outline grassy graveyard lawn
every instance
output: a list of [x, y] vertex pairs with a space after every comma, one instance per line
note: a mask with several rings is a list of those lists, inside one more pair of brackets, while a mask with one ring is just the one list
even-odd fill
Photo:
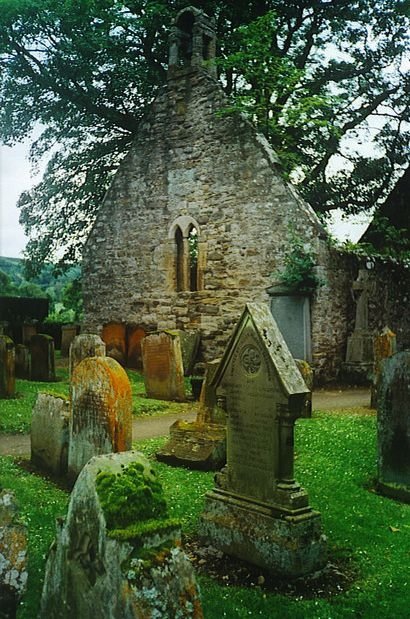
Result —
[[[49, 383], [24, 380], [16, 380], [16, 395], [12, 398], [0, 400], [0, 433], [30, 433], [32, 410], [39, 392], [44, 392], [67, 397], [69, 392], [68, 371], [66, 359], [63, 364], [59, 360], [56, 370], [56, 382]], [[181, 409], [181, 404], [152, 399], [146, 397], [143, 376], [138, 372], [126, 369], [131, 384], [134, 416], [156, 415], [162, 413], [177, 412]], [[190, 395], [191, 389], [189, 379], [185, 379], [186, 394]]]
[[[188, 550], [196, 553], [193, 558], [201, 589], [205, 617], [209, 619], [257, 617], [270, 618], [277, 616], [290, 619], [354, 617], [371, 618], [405, 618], [409, 617], [410, 587], [410, 506], [380, 496], [374, 492], [373, 485], [376, 472], [375, 417], [364, 408], [352, 412], [315, 412], [313, 419], [298, 420], [296, 434], [296, 479], [308, 489], [311, 505], [322, 513], [324, 531], [328, 538], [331, 567], [324, 576], [303, 579], [293, 583], [273, 579], [236, 561], [229, 561], [204, 554], [195, 542], [195, 528], [202, 508], [204, 493], [213, 486], [213, 474], [175, 468], [159, 463], [155, 464], [164, 487], [169, 507], [169, 516], [180, 518]], [[69, 495], [49, 482], [27, 471], [8, 457], [0, 459], [0, 486], [14, 489], [21, 505], [22, 515], [29, 528], [29, 587], [18, 615], [19, 619], [31, 619], [37, 615], [38, 606], [47, 549], [54, 536], [54, 517], [65, 513]], [[151, 458], [165, 439], [161, 437], [133, 445]]]

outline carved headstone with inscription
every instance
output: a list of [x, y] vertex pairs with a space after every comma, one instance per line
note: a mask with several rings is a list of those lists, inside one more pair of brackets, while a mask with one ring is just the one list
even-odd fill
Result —
[[296, 419], [302, 416], [308, 391], [299, 371], [268, 308], [261, 304], [248, 304], [233, 334], [213, 380], [217, 393], [219, 403], [223, 402], [227, 415], [227, 465], [216, 477], [216, 487], [207, 495], [205, 509], [202, 515], [200, 529], [201, 536], [223, 551], [274, 572], [289, 576], [298, 576], [319, 569], [325, 562], [325, 541], [321, 531], [320, 515], [309, 507], [307, 494], [296, 482], [293, 475], [294, 451], [294, 426]]
[[178, 332], [166, 331], [162, 331], [146, 336], [142, 341], [142, 348], [145, 388], [147, 396], [158, 399], [182, 401], [185, 400], [184, 375], [182, 356], [180, 342]]
[[131, 389], [130, 383], [126, 373], [119, 363], [108, 357], [89, 357], [80, 362], [74, 370], [71, 379], [72, 405], [72, 414], [70, 422], [70, 438], [68, 462], [68, 476], [73, 481], [91, 457], [106, 453], [127, 451], [131, 449], [132, 435], [132, 412]]
[[381, 493], [396, 499], [410, 503], [410, 351], [404, 351], [395, 354], [384, 361], [378, 391], [378, 406], [377, 415], [378, 437], [378, 487]]

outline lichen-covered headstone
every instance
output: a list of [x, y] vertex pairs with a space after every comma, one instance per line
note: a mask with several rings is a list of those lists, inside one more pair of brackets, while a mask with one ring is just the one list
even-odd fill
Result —
[[125, 366], [126, 364], [127, 353], [126, 338], [126, 325], [122, 323], [111, 322], [103, 326], [101, 337], [106, 346], [106, 354], [118, 361], [121, 365]]
[[88, 357], [97, 357], [101, 356], [104, 357], [106, 353], [106, 348], [105, 344], [99, 336], [94, 334], [80, 334], [74, 338], [70, 346], [69, 355], [69, 376], [71, 377], [76, 366], [84, 359]]
[[69, 324], [65, 325], [62, 325], [61, 330], [61, 357], [68, 357], [70, 348], [72, 342], [77, 335], [79, 327], [73, 324]]
[[35, 381], [52, 382], [56, 380], [55, 371], [55, 356], [54, 341], [52, 337], [46, 334], [37, 334], [32, 336], [30, 342], [31, 372], [31, 380]]
[[205, 509], [202, 514], [199, 533], [205, 540], [221, 550], [275, 573], [285, 576], [300, 576], [321, 568], [326, 560], [326, 542], [322, 534], [320, 515], [309, 507], [307, 494], [294, 479], [294, 426], [296, 419], [302, 416], [308, 391], [299, 371], [267, 306], [260, 304], [248, 304], [233, 334], [213, 379], [219, 403], [224, 402], [227, 418], [227, 465], [216, 477], [216, 487], [206, 495]]
[[210, 384], [218, 366], [219, 360], [207, 364], [204, 382], [201, 394], [199, 411], [195, 422], [188, 422], [181, 420], [174, 422], [170, 428], [170, 439], [156, 454], [157, 459], [172, 465], [181, 466], [203, 470], [218, 470], [226, 463], [226, 414], [217, 404], [215, 390]]
[[110, 357], [91, 357], [83, 360], [76, 367], [71, 378], [72, 412], [70, 423], [70, 438], [68, 464], [68, 476], [73, 481], [91, 457], [101, 454], [131, 450], [132, 434], [132, 411], [131, 388], [127, 374], [120, 364]]
[[396, 351], [396, 334], [394, 333], [386, 326], [381, 333], [374, 337], [373, 343], [374, 357], [373, 379], [371, 393], [371, 408], [377, 408], [377, 395], [381, 374], [382, 365], [384, 360], [393, 355]]
[[15, 392], [15, 348], [13, 340], [7, 336], [2, 335], [0, 338], [0, 398], [5, 398], [13, 396]]
[[184, 374], [180, 340], [178, 332], [168, 331], [163, 331], [148, 335], [142, 341], [142, 347], [145, 389], [147, 396], [158, 399], [182, 401], [185, 399]]
[[191, 564], [181, 548], [180, 529], [177, 523], [169, 518], [161, 487], [148, 460], [136, 451], [122, 454], [112, 454], [93, 458], [83, 469], [73, 489], [65, 522], [58, 524], [56, 543], [51, 548], [47, 563], [41, 606], [40, 619], [172, 619], [199, 619], [203, 617], [199, 596]]
[[0, 613], [2, 617], [14, 619], [19, 600], [26, 589], [27, 577], [27, 538], [26, 527], [21, 523], [15, 498], [13, 492], [3, 489], [0, 493]]
[[68, 399], [63, 396], [56, 396], [39, 392], [35, 405], [33, 409], [31, 427], [31, 460], [36, 466], [57, 476], [64, 476], [67, 472], [69, 436], [70, 403]]
[[17, 344], [15, 350], [15, 374], [16, 378], [29, 380], [30, 376], [30, 354], [29, 349], [26, 345], [22, 344]]
[[410, 351], [404, 351], [393, 355], [383, 362], [378, 394], [377, 422], [378, 426], [378, 487], [383, 494], [410, 503]]

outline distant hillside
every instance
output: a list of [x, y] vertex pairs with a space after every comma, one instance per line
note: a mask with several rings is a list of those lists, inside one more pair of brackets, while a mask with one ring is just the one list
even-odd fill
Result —
[[[79, 266], [73, 267], [63, 274], [57, 277], [53, 276], [53, 265], [49, 264], [45, 265], [40, 274], [29, 280], [26, 279], [24, 273], [24, 261], [18, 258], [4, 257], [0, 257], [0, 271], [6, 274], [9, 279], [12, 286], [21, 289], [21, 296], [48, 296], [55, 302], [60, 302], [63, 289], [68, 283], [76, 279], [80, 276], [81, 270]], [[26, 294], [31, 287], [34, 294]], [[0, 297], [2, 292], [0, 289]], [[35, 293], [37, 289], [38, 295]]]

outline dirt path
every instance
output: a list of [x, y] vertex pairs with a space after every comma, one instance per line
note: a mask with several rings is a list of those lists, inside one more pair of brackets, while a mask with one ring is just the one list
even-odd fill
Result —
[[[369, 407], [370, 395], [369, 389], [357, 388], [338, 390], [320, 390], [313, 393], [313, 410], [336, 410], [360, 407]], [[196, 412], [194, 405], [183, 404], [184, 410], [177, 414], [173, 413], [149, 417], [142, 417], [133, 419], [133, 440], [136, 441], [161, 436], [168, 434], [170, 425], [178, 419], [195, 420]], [[30, 438], [28, 434], [0, 434], [0, 455], [24, 456], [30, 454]]]

